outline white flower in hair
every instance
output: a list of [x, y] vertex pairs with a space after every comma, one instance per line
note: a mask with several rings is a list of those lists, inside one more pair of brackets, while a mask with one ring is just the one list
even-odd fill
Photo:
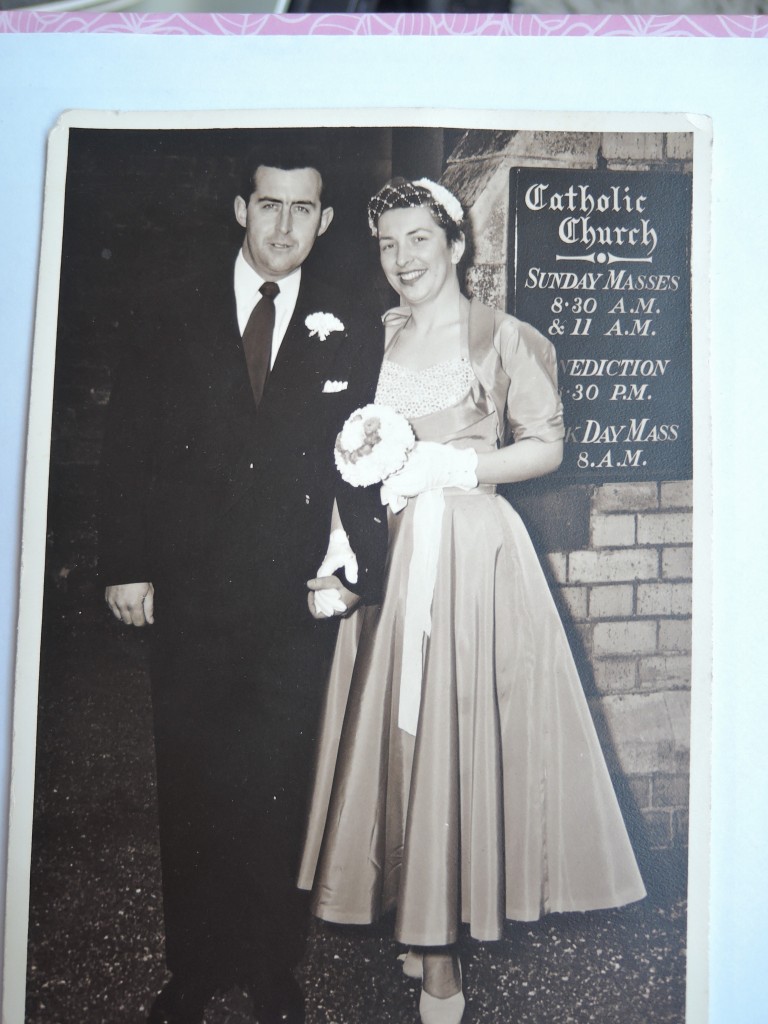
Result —
[[446, 212], [451, 220], [457, 225], [460, 225], [464, 216], [464, 211], [458, 199], [445, 187], [427, 178], [422, 178], [413, 182], [414, 185], [422, 187], [431, 193], [436, 203], [440, 205]]
[[305, 320], [305, 326], [310, 330], [310, 337], [318, 337], [321, 341], [325, 341], [331, 332], [338, 331], [343, 331], [345, 328], [343, 323], [331, 313], [321, 312], [309, 314]]

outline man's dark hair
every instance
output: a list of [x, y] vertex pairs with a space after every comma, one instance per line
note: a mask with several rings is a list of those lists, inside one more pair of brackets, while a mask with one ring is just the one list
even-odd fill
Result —
[[253, 191], [256, 172], [259, 167], [269, 167], [284, 170], [311, 168], [317, 170], [321, 178], [321, 198], [323, 207], [330, 205], [327, 193], [328, 176], [327, 171], [328, 158], [324, 145], [308, 142], [292, 141], [288, 139], [274, 139], [255, 146], [250, 150], [243, 169], [240, 195], [247, 203]]

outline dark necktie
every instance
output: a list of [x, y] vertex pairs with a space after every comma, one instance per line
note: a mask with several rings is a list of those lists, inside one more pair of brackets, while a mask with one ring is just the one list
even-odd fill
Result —
[[275, 282], [265, 281], [260, 288], [262, 297], [254, 308], [247, 322], [242, 338], [244, 352], [254, 399], [257, 406], [260, 402], [265, 384], [270, 368], [273, 335], [275, 323], [275, 309], [274, 300], [279, 292], [279, 287]]

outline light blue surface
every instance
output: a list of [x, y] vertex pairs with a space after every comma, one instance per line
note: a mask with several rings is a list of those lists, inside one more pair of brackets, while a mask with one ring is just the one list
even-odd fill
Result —
[[75, 35], [0, 36], [0, 218], [2, 245], [0, 252], [0, 420], [4, 448], [0, 534], [0, 613], [2, 821], [6, 820], [22, 466], [42, 199], [45, 138], [58, 113], [67, 108], [132, 109], [240, 109], [256, 107], [422, 106], [562, 110], [685, 111], [709, 114], [715, 122], [712, 261], [713, 411], [715, 471], [715, 654], [713, 746], [711, 1024], [763, 1024], [768, 1019], [764, 993], [768, 954], [766, 862], [768, 843], [768, 700], [765, 609], [766, 571], [764, 348], [767, 339], [765, 305], [768, 254], [765, 181], [768, 165], [768, 54], [765, 41], [675, 39], [549, 38], [217, 38]]

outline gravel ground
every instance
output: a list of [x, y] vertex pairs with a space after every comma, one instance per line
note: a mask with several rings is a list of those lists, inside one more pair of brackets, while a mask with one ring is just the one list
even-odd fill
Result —
[[[41, 681], [27, 993], [27, 1024], [140, 1024], [153, 994], [164, 983], [162, 915], [154, 798], [149, 698], [145, 667], [145, 638], [97, 624], [63, 628], [49, 627]], [[462, 954], [467, 1002], [464, 1024], [587, 1024], [682, 1024], [684, 1017], [685, 959], [685, 908], [682, 898], [667, 895], [618, 911], [553, 916], [535, 924], [511, 924], [503, 941], [495, 943], [464, 942]], [[308, 1024], [417, 1024], [418, 987], [401, 974], [387, 921], [371, 929], [336, 928], [315, 922], [301, 978], [308, 997]], [[216, 1000], [206, 1015], [207, 1024], [244, 1024], [252, 1019], [248, 998], [235, 990]]]

